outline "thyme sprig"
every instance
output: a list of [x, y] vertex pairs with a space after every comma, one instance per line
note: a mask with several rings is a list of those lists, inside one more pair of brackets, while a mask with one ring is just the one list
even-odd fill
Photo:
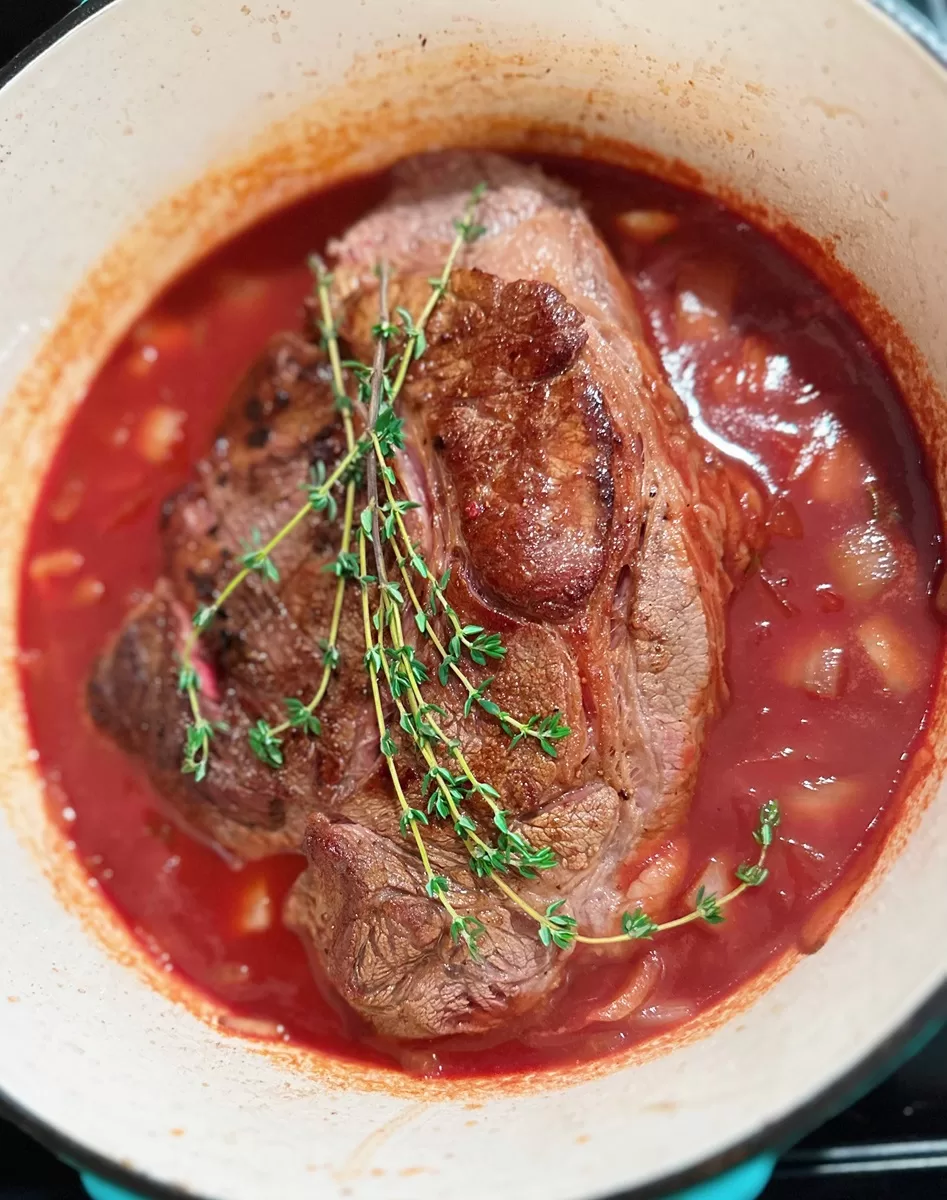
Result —
[[[268, 730], [268, 745], [293, 727], [316, 737], [322, 733], [321, 723], [315, 713], [327, 693], [332, 674], [340, 665], [338, 639], [347, 578], [354, 576], [354, 563], [351, 551], [356, 490], [356, 478], [351, 474], [346, 483], [341, 542], [338, 557], [328, 568], [337, 576], [337, 580], [328, 634], [320, 643], [324, 669], [319, 684], [307, 704], [294, 697], [285, 698], [288, 719]], [[346, 391], [342, 368], [337, 329], [333, 317], [329, 293], [332, 278], [320, 257], [314, 254], [310, 259], [310, 268], [314, 273], [321, 314], [320, 328], [332, 371], [333, 391], [336, 407], [340, 413], [348, 452], [355, 450], [355, 442], [351, 402]], [[251, 745], [260, 757], [265, 757], [253, 744], [251, 733]], [[265, 736], [257, 724], [259, 735]]]
[[[549, 757], [557, 757], [556, 742], [568, 736], [571, 730], [562, 720], [558, 711], [542, 716], [535, 714], [524, 723], [502, 708], [486, 695], [493, 676], [475, 685], [460, 665], [463, 649], [476, 665], [485, 665], [488, 659], [502, 659], [508, 652], [497, 633], [487, 633], [478, 625], [462, 625], [456, 612], [446, 598], [449, 571], [437, 580], [412, 540], [403, 519], [403, 503], [396, 500], [388, 477], [384, 476], [387, 503], [386, 515], [395, 523], [396, 560], [415, 614], [415, 620], [420, 632], [428, 637], [439, 655], [438, 680], [445, 687], [451, 673], [467, 692], [463, 715], [468, 717], [474, 704], [496, 719], [514, 747], [525, 738], [534, 738]], [[431, 621], [435, 615], [433, 600], [429, 606], [421, 602], [408, 571], [409, 566], [420, 578], [428, 583], [432, 593], [455, 632], [446, 647]], [[375, 446], [376, 457], [380, 457], [380, 447]]]
[[[524, 834], [513, 828], [499, 792], [473, 770], [459, 739], [445, 733], [446, 711], [428, 697], [429, 670], [406, 635], [403, 612], [409, 608], [419, 635], [434, 648], [437, 682], [445, 688], [454, 677], [464, 690], [463, 719], [477, 707], [498, 722], [513, 747], [530, 738], [548, 756], [557, 757], [557, 743], [571, 733], [559, 712], [517, 719], [488, 696], [492, 676], [475, 683], [465, 666], [467, 660], [480, 668], [507, 655], [501, 635], [462, 621], [447, 596], [450, 570], [437, 578], [410, 536], [405, 516], [417, 504], [398, 495], [393, 459], [404, 446], [404, 428], [395, 406], [411, 366], [427, 351], [426, 325], [446, 291], [461, 248], [484, 232], [474, 218], [483, 187], [471, 194], [440, 274], [429, 280], [431, 294], [416, 320], [404, 307], [389, 313], [387, 267], [377, 268], [379, 305], [372, 365], [342, 358], [330, 297], [331, 277], [317, 255], [311, 259], [320, 311], [319, 327], [332, 370], [333, 395], [345, 429], [346, 452], [330, 473], [320, 463], [307, 487], [307, 502], [266, 544], [255, 530], [239, 555], [240, 568], [213, 603], [197, 611], [182, 657], [178, 688], [186, 694], [193, 719], [187, 728], [183, 771], [205, 779], [216, 726], [200, 710], [200, 676], [193, 659], [197, 641], [235, 590], [254, 572], [273, 584], [280, 578], [271, 552], [311, 513], [324, 513], [331, 522], [338, 518], [334, 489], [344, 482], [345, 496], [339, 553], [328, 569], [338, 577], [329, 629], [323, 641], [323, 674], [310, 700], [286, 698], [287, 719], [274, 726], [261, 718], [248, 733], [256, 756], [276, 770], [283, 765], [283, 737], [292, 729], [318, 736], [322, 727], [316, 714], [339, 664], [338, 640], [346, 585], [360, 587], [366, 668], [383, 757], [399, 808], [399, 832], [413, 840], [424, 873], [424, 892], [444, 908], [453, 941], [463, 945], [473, 960], [480, 961], [479, 942], [486, 931], [480, 919], [459, 910], [451, 895], [457, 885], [434, 869], [422, 829], [436, 820], [448, 822], [465, 851], [471, 873], [491, 884], [536, 924], [539, 941], [560, 950], [640, 940], [699, 920], [716, 925], [725, 919], [722, 910], [747, 890], [767, 880], [766, 857], [781, 817], [775, 799], [762, 806], [754, 835], [760, 847], [757, 859], [736, 869], [737, 885], [720, 898], [700, 887], [689, 913], [659, 924], [641, 907], [621, 915], [621, 933], [603, 937], [584, 935], [561, 897], [538, 909], [510, 883], [514, 873], [530, 881], [558, 864], [551, 847], [535, 848]], [[409, 803], [397, 762], [401, 734], [426, 769], [420, 784], [424, 808]], [[355, 505], [359, 476], [364, 473], [368, 501], [356, 520]], [[356, 440], [352, 418], [357, 403], [365, 431]], [[356, 400], [346, 393], [346, 372], [355, 382]], [[403, 345], [386, 360], [389, 344], [400, 336]], [[387, 725], [386, 708], [398, 717], [393, 729]], [[484, 810], [490, 814], [490, 827], [477, 825]], [[388, 554], [398, 569], [395, 579], [389, 576]]]
[[[273, 583], [279, 580], [279, 574], [271, 557], [273, 552], [310, 514], [326, 510], [332, 498], [332, 490], [342, 481], [353, 466], [368, 453], [372, 445], [371, 441], [358, 441], [348, 450], [330, 474], [323, 474], [306, 487], [307, 501], [264, 545], [258, 536], [240, 559], [242, 566], [210, 604], [200, 607], [195, 613], [181, 652], [181, 665], [178, 678], [178, 689], [187, 696], [193, 720], [186, 728], [185, 750], [182, 771], [186, 774], [193, 774], [198, 783], [205, 778], [209, 767], [210, 741], [217, 726], [203, 714], [200, 700], [201, 684], [194, 660], [194, 655], [200, 636], [207, 631], [228, 600], [254, 572]], [[282, 755], [264, 735], [272, 732], [266, 722], [258, 722], [251, 734], [251, 745], [257, 754], [274, 765], [282, 765]]]
[[322, 641], [323, 676], [308, 704], [294, 698], [286, 698], [287, 720], [273, 727], [263, 720], [257, 721], [247, 734], [254, 753], [270, 766], [279, 767], [283, 762], [281, 735], [293, 727], [313, 735], [321, 734], [321, 724], [314, 714], [325, 695], [333, 672], [339, 666], [338, 639], [345, 585], [350, 560], [356, 481], [354, 466], [370, 451], [371, 442], [355, 442], [350, 400], [346, 394], [336, 329], [332, 318], [329, 290], [332, 281], [321, 259], [313, 255], [310, 264], [315, 273], [317, 294], [322, 312], [321, 330], [331, 364], [335, 404], [341, 414], [346, 442], [346, 454], [329, 475], [320, 461], [306, 487], [307, 503], [263, 546], [258, 529], [253, 531], [240, 559], [241, 568], [211, 604], [197, 609], [182, 651], [178, 687], [187, 697], [193, 719], [187, 727], [182, 772], [194, 775], [197, 783], [206, 778], [210, 759], [210, 741], [219, 726], [206, 719], [200, 704], [201, 683], [193, 659], [198, 640], [236, 590], [255, 572], [273, 584], [279, 582], [279, 572], [271, 556], [274, 549], [311, 513], [325, 512], [330, 520], [336, 519], [336, 504], [332, 489], [344, 479], [346, 485], [341, 548], [333, 568], [338, 577], [328, 636]]
[[384, 758], [401, 812], [399, 825], [402, 836], [412, 835], [420, 859], [425, 878], [425, 891], [428, 897], [439, 902], [448, 916], [451, 940], [463, 943], [472, 959], [479, 962], [478, 939], [486, 930], [477, 918], [459, 913], [449, 897], [450, 881], [434, 871], [421, 830], [428, 822], [426, 813], [409, 805], [395, 760], [399, 748], [386, 723], [379, 684], [379, 674], [385, 672], [385, 657], [382, 643], [376, 640], [371, 616], [369, 595], [370, 579], [367, 572], [366, 533], [361, 528], [358, 537], [365, 659], [369, 677], [379, 738], [380, 751]]
[[425, 352], [427, 345], [425, 332], [427, 324], [437, 305], [447, 292], [450, 279], [458, 256], [463, 246], [474, 242], [486, 231], [484, 226], [475, 221], [476, 208], [486, 191], [486, 183], [479, 183], [472, 190], [462, 216], [454, 222], [455, 234], [440, 275], [429, 280], [431, 288], [430, 296], [416, 322], [412, 321], [410, 315], [403, 308], [398, 310], [406, 340], [397, 374], [391, 388], [391, 404], [399, 396], [411, 364]]
[[[399, 606], [383, 591], [379, 621], [381, 636], [387, 625], [393, 646], [384, 656], [384, 669], [399, 715], [399, 726], [408, 734], [427, 767], [421, 788], [428, 799], [428, 814], [453, 822], [454, 831], [467, 848], [471, 869], [479, 878], [514, 868], [525, 878], [534, 879], [540, 871], [554, 868], [558, 861], [550, 847], [536, 849], [522, 834], [510, 828], [508, 814], [499, 804], [500, 795], [496, 788], [475, 776], [458, 740], [447, 737], [437, 719], [437, 715], [446, 716], [443, 709], [426, 701], [421, 688], [428, 678], [426, 669], [406, 642]], [[491, 811], [493, 824], [497, 832], [495, 846], [481, 836], [472, 817], [461, 807], [473, 796], [479, 797]], [[441, 748], [458, 764], [459, 772], [453, 772], [438, 760], [436, 748]]]
[[[383, 543], [392, 533], [391, 515], [399, 516], [403, 509], [391, 491], [393, 472], [386, 461], [387, 455], [374, 430], [379, 415], [385, 375], [384, 344], [388, 328], [387, 267], [383, 262], [379, 269], [379, 320], [375, 327], [376, 344], [371, 379], [368, 434], [376, 454], [366, 467], [368, 505], [362, 520], [363, 533], [371, 538], [380, 600], [376, 620], [381, 668], [398, 711], [401, 728], [408, 733], [428, 769], [426, 778], [432, 797], [427, 811], [453, 821], [454, 830], [467, 849], [472, 869], [481, 876], [507, 870], [512, 862], [527, 878], [557, 863], [550, 850], [536, 851], [522, 836], [510, 830], [504, 812], [498, 807], [499, 792], [475, 777], [457, 741], [446, 738], [434, 714], [437, 708], [427, 703], [420, 687], [427, 679], [426, 669], [405, 640], [400, 611], [405, 602], [396, 584], [389, 582]], [[465, 788], [483, 798], [492, 809], [500, 832], [501, 846], [495, 847], [481, 837], [472, 818], [460, 810]], [[457, 761], [462, 774], [454, 777], [438, 760], [431, 744], [441, 744]], [[390, 511], [383, 527], [379, 517], [378, 468], [384, 476]], [[454, 254], [472, 226], [472, 217], [459, 224]], [[411, 327], [422, 332], [434, 305], [430, 305]], [[387, 625], [394, 650], [385, 652], [384, 633]], [[388, 396], [396, 399], [398, 380]], [[401, 698], [406, 694], [407, 708]], [[464, 713], [469, 716], [469, 702]]]
[[771, 798], [761, 806], [753, 836], [759, 847], [757, 859], [754, 863], [742, 862], [734, 872], [738, 885], [720, 897], [700, 886], [695, 896], [693, 909], [681, 917], [662, 923], [655, 923], [640, 906], [632, 913], [625, 912], [622, 917], [622, 934], [609, 937], [593, 938], [576, 935], [575, 940], [580, 943], [594, 945], [611, 944], [625, 940], [650, 939], [656, 934], [701, 920], [712, 925], [721, 924], [725, 919], [722, 910], [749, 889], [760, 886], [768, 879], [769, 872], [765, 865], [767, 855], [775, 837], [775, 831], [781, 821], [781, 812], [777, 801]]
[[596, 937], [579, 934], [577, 920], [565, 910], [565, 901], [561, 899], [551, 902], [542, 913], [521, 896], [502, 878], [492, 874], [492, 881], [506, 896], [537, 924], [539, 940], [545, 945], [565, 950], [576, 944], [599, 946], [639, 940], [650, 940], [657, 934], [701, 920], [714, 926], [725, 920], [722, 910], [750, 888], [761, 886], [768, 877], [765, 861], [781, 818], [777, 801], [769, 800], [760, 808], [758, 823], [753, 835], [760, 848], [756, 863], [742, 863], [734, 872], [739, 884], [720, 898], [700, 887], [696, 893], [693, 909], [681, 917], [658, 924], [640, 906], [633, 911], [622, 913], [622, 933], [610, 936]]

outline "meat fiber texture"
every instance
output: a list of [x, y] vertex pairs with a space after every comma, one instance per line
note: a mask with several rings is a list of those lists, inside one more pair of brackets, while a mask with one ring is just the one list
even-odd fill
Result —
[[[585, 934], [617, 933], [640, 846], [675, 826], [687, 812], [708, 723], [727, 700], [724, 666], [726, 604], [763, 538], [763, 498], [754, 480], [699, 439], [645, 339], [634, 295], [571, 191], [538, 170], [492, 155], [446, 153], [409, 159], [397, 169], [390, 199], [330, 247], [345, 354], [370, 362], [378, 304], [377, 261], [390, 264], [390, 303], [419, 313], [446, 258], [457, 218], [476, 182], [489, 186], [476, 214], [485, 234], [464, 248], [399, 402], [408, 442], [394, 464], [400, 488], [420, 506], [409, 514], [410, 533], [437, 577], [450, 566], [449, 599], [461, 619], [500, 633], [509, 652], [488, 670], [470, 666], [475, 683], [494, 674], [489, 696], [520, 720], [558, 710], [572, 731], [553, 760], [530, 739], [513, 748], [495, 720], [477, 709], [464, 719], [464, 693], [454, 680], [434, 695], [475, 774], [497, 788], [513, 823], [536, 847], [551, 846], [559, 865], [515, 886], [535, 909], [560, 899]], [[120, 746], [143, 761], [160, 793], [190, 829], [239, 859], [302, 850], [308, 862], [288, 901], [285, 919], [307, 943], [317, 972], [380, 1034], [412, 1039], [481, 1032], [537, 1013], [561, 983], [570, 952], [542, 946], [535, 923], [486, 880], [475, 879], [451, 827], [434, 821], [423, 830], [436, 871], [451, 879], [454, 906], [484, 922], [480, 963], [451, 939], [443, 906], [428, 897], [412, 840], [403, 838], [368, 691], [357, 588], [347, 591], [340, 633], [341, 664], [320, 710], [321, 737], [288, 736], [283, 769], [274, 771], [253, 757], [246, 731], [259, 718], [280, 722], [285, 697], [309, 698], [318, 680], [336, 580], [325, 568], [337, 553], [338, 528], [316, 516], [277, 547], [278, 585], [254, 575], [230, 599], [199, 647], [206, 709], [229, 730], [214, 739], [211, 770], [199, 785], [179, 771], [188, 710], [175, 685], [181, 646], [192, 612], [225, 585], [253, 528], [266, 540], [292, 516], [313, 464], [333, 462], [344, 450], [324, 354], [312, 339], [288, 332], [275, 337], [234, 398], [219, 438], [190, 485], [167, 502], [163, 525], [164, 573], [103, 655], [88, 689], [93, 718]], [[409, 802], [422, 809], [421, 768], [403, 747], [399, 760]], [[470, 801], [473, 817], [489, 828], [489, 813]]]

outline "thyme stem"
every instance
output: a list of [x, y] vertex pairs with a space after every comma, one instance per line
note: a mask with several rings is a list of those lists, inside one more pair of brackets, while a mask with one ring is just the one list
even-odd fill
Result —
[[[369, 676], [377, 725], [380, 739], [385, 740], [387, 731], [378, 679], [378, 673], [371, 656], [374, 640], [371, 625], [370, 607], [366, 574], [366, 538], [361, 532], [358, 539], [360, 564], [362, 580], [361, 584], [363, 627]], [[405, 796], [393, 755], [387, 748], [382, 750], [401, 810], [404, 815], [410, 814], [410, 807]], [[428, 879], [434, 876], [425, 844], [414, 818], [410, 817], [408, 822], [412, 831], [421, 861]]]
[[[426, 817], [408, 803], [394, 759], [393, 742], [387, 729], [381, 698], [376, 660], [380, 661], [390, 689], [391, 683], [382, 638], [383, 621], [379, 621], [379, 637], [377, 643], [373, 635], [368, 590], [366, 544], [367, 538], [361, 529], [358, 536], [363, 622], [366, 657], [381, 748], [402, 814], [401, 827], [404, 834], [410, 828], [425, 874], [427, 895], [441, 904], [450, 919], [451, 935], [454, 941], [463, 940], [473, 958], [477, 958], [475, 926], [481, 924], [473, 918], [461, 916], [448, 897], [449, 881], [434, 872], [419, 825], [426, 822]], [[387, 600], [386, 594], [381, 592], [380, 605], [384, 605]]]
[[[668, 931], [707, 918], [703, 909], [705, 905], [701, 903], [704, 897], [698, 897], [697, 903], [691, 911], [680, 917], [655, 925], [647, 936]], [[716, 911], [727, 906], [755, 884], [740, 882], [736, 887], [721, 897], [712, 897], [712, 908]], [[590, 945], [604, 945], [620, 943], [628, 940], [628, 933], [601, 937], [590, 937], [577, 934], [575, 939], [578, 943]], [[766, 860], [769, 843], [762, 844], [755, 866], [762, 872]]]
[[[378, 419], [385, 376], [385, 362], [386, 338], [380, 334], [376, 339], [371, 380], [371, 395], [368, 419], [368, 428], [373, 447], [378, 447], [378, 440], [374, 430]], [[373, 457], [368, 465], [367, 480], [369, 505], [371, 512], [371, 535], [379, 582], [387, 583], [387, 576], [379, 526], [377, 464]], [[378, 269], [379, 287], [379, 329], [388, 329], [388, 270], [386, 262], [382, 262]], [[384, 468], [385, 464], [382, 456], [380, 465]]]
[[[425, 620], [425, 632], [437, 651], [440, 658], [463, 686], [469, 699], [483, 706], [483, 688], [478, 689], [445, 646], [434, 627], [426, 620], [425, 607], [418, 596], [405, 563], [411, 563], [420, 577], [430, 581], [431, 587], [456, 635], [469, 650], [472, 644], [466, 636], [455, 610], [447, 601], [442, 589], [411, 538], [387, 476], [383, 471], [384, 487], [389, 508], [393, 512], [397, 530], [397, 559], [401, 576], [415, 612]], [[505, 711], [496, 715], [506, 733], [509, 726], [519, 738], [532, 737], [542, 744], [548, 733], [548, 728], [541, 723], [533, 725], [521, 721]], [[376, 460], [384, 462], [377, 439], [372, 437]]]
[[[330, 278], [321, 259], [314, 255], [317, 286], [326, 346], [329, 357], [337, 406], [341, 413], [347, 451], [351, 452], [356, 448], [350, 404], [346, 393], [337, 336], [329, 293]], [[328, 689], [332, 675], [338, 664], [337, 647], [346, 582], [346, 576], [340, 572], [337, 581], [329, 630], [326, 642], [323, 673], [314, 695], [305, 707], [305, 711], [311, 716], [321, 703]], [[356, 485], [354, 479], [349, 479], [346, 485], [340, 558], [348, 555], [351, 550]], [[292, 720], [286, 720], [272, 729], [273, 736], [278, 736], [292, 727]]]
[[[257, 568], [246, 565], [235, 574], [212, 603], [199, 611], [195, 618], [195, 624], [189, 634], [185, 650], [188, 659], [201, 633], [208, 627], [212, 620], [233, 594]], [[343, 457], [329, 476], [320, 485], [310, 490], [325, 498], [352, 466], [365, 452], [365, 447], [357, 443]], [[262, 558], [268, 558], [272, 552], [314, 509], [311, 500], [304, 505], [262, 546], [254, 552]]]
[[398, 372], [391, 389], [391, 401], [392, 405], [400, 393], [412, 361], [419, 356], [418, 347], [426, 347], [425, 332], [426, 326], [438, 303], [445, 293], [460, 250], [465, 243], [475, 240], [483, 232], [482, 228], [474, 225], [473, 219], [476, 208], [485, 191], [485, 185], [479, 184], [472, 190], [462, 218], [455, 223], [457, 233], [451, 245], [440, 276], [432, 282], [431, 293], [417, 322], [413, 324], [404, 348]]
[[[460, 811], [455, 790], [448, 782], [427, 737], [422, 734], [422, 717], [437, 739], [459, 762], [472, 790], [484, 797], [493, 809], [495, 822], [509, 844], [507, 856], [518, 855], [520, 872], [528, 877], [534, 877], [538, 869], [547, 869], [556, 865], [555, 856], [549, 851], [536, 852], [526, 840], [508, 830], [505, 814], [493, 800], [488, 789], [476, 779], [455, 742], [448, 740], [428, 709], [415, 672], [410, 661], [405, 663], [408, 686], [408, 706], [411, 719], [393, 682], [387, 659], [383, 658], [385, 675], [401, 721], [428, 768], [428, 777], [443, 799], [457, 835], [467, 851], [473, 869], [490, 877], [505, 894], [543, 927], [548, 920], [539, 914], [512, 889], [498, 878], [496, 871], [506, 869], [503, 855], [481, 837], [471, 819]], [[404, 654], [407, 649], [398, 608], [386, 593], [382, 593], [378, 623], [381, 632], [388, 625], [396, 653]]]

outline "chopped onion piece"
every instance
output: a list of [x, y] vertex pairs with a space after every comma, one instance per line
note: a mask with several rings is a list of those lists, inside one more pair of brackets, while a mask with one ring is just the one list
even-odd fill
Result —
[[84, 556], [75, 549], [64, 548], [51, 551], [35, 556], [31, 561], [29, 567], [29, 578], [35, 582], [42, 582], [47, 580], [68, 577], [78, 572], [84, 564]]
[[869, 658], [883, 678], [886, 687], [896, 692], [906, 693], [919, 688], [923, 678], [923, 668], [917, 652], [909, 637], [893, 619], [884, 614], [877, 614], [863, 621], [858, 627], [858, 637]]
[[432, 1050], [423, 1050], [410, 1048], [411, 1044], [407, 1043], [407, 1048], [398, 1050], [398, 1060], [402, 1067], [413, 1075], [420, 1077], [432, 1078], [443, 1074], [444, 1068], [436, 1052]]
[[[711, 856], [695, 884], [689, 890], [686, 897], [688, 907], [692, 909], [696, 907], [698, 891], [703, 887], [705, 896], [714, 895], [718, 901], [738, 884], [732, 871], [723, 859]], [[697, 922], [702, 928], [714, 932], [722, 930], [732, 915], [729, 906], [724, 912], [727, 921], [720, 925], [711, 925], [704, 921]]]
[[266, 877], [259, 876], [250, 883], [241, 896], [236, 921], [237, 932], [241, 934], [253, 934], [265, 932], [271, 928], [274, 916], [272, 900], [270, 896]]
[[800, 610], [798, 606], [789, 599], [788, 590], [794, 585], [792, 580], [789, 576], [772, 577], [762, 567], [757, 571], [760, 581], [787, 616], [797, 616]]
[[638, 1019], [649, 1024], [657, 1025], [683, 1022], [693, 1016], [696, 1011], [696, 1004], [684, 1001], [668, 1001], [664, 1003], [658, 1003], [645, 1008], [638, 1014]]
[[857, 494], [866, 494], [866, 481], [870, 475], [870, 471], [860, 453], [849, 439], [843, 438], [820, 455], [807, 473], [810, 492], [813, 498], [821, 502], [837, 504], [851, 502]]
[[[769, 354], [767, 346], [763, 339], [755, 335], [748, 335], [742, 339], [739, 354], [727, 357], [709, 378], [709, 386], [713, 403], [729, 406], [745, 401], [749, 397], [758, 397], [766, 390], [769, 371]], [[781, 436], [773, 433], [773, 438], [777, 439]]]
[[159, 350], [151, 344], [146, 344], [133, 351], [127, 361], [127, 371], [137, 378], [142, 378], [149, 373], [159, 358]]
[[852, 874], [832, 888], [827, 897], [809, 916], [799, 935], [799, 946], [803, 953], [813, 953], [820, 949], [853, 900], [871, 868], [871, 860], [869, 856], [868, 862], [858, 864]]
[[147, 412], [135, 431], [135, 446], [140, 455], [147, 461], [156, 465], [166, 462], [171, 457], [174, 447], [183, 439], [183, 427], [187, 416], [185, 412], [162, 405], [157, 405]]
[[844, 598], [837, 593], [827, 584], [818, 584], [815, 589], [816, 594], [821, 611], [828, 613], [840, 612], [844, 607]]
[[247, 965], [231, 961], [226, 961], [215, 964], [211, 967], [209, 972], [215, 985], [223, 990], [229, 990], [235, 988], [242, 988], [251, 983], [250, 969]]
[[675, 305], [675, 320], [678, 337], [683, 341], [709, 339], [729, 333], [733, 301], [736, 288], [736, 272], [734, 264], [726, 261], [690, 260], [681, 267], [677, 279], [677, 293]]
[[97, 603], [101, 600], [105, 592], [105, 587], [102, 581], [92, 576], [84, 576], [76, 585], [72, 593], [72, 604], [76, 607], [88, 607]]
[[615, 1021], [627, 1018], [640, 1010], [653, 992], [660, 980], [663, 972], [662, 962], [656, 950], [652, 950], [642, 958], [635, 967], [632, 974], [621, 992], [609, 1003], [591, 1012], [584, 1023]]
[[58, 523], [64, 523], [70, 520], [78, 511], [85, 492], [85, 484], [81, 479], [72, 478], [67, 480], [48, 507], [48, 512], [52, 520]]
[[869, 600], [879, 595], [898, 574], [900, 565], [890, 539], [874, 522], [852, 528], [830, 552], [829, 564], [836, 589], [847, 601]]
[[626, 892], [626, 903], [630, 910], [640, 904], [653, 918], [658, 914], [665, 912], [684, 882], [689, 858], [689, 846], [683, 837], [665, 843], [646, 863]]
[[748, 335], [743, 339], [736, 381], [742, 387], [743, 391], [752, 394], [759, 394], [765, 390], [769, 371], [769, 352], [766, 344], [760, 336]]
[[216, 1024], [220, 1028], [246, 1036], [260, 1038], [282, 1038], [286, 1028], [281, 1024], [269, 1019], [252, 1017], [234, 1013], [224, 1013], [217, 1017]]
[[805, 819], [832, 820], [843, 807], [857, 801], [863, 794], [863, 784], [856, 778], [840, 778], [830, 775], [805, 780], [782, 793], [780, 801], [788, 815]]
[[192, 340], [190, 325], [179, 318], [167, 316], [152, 316], [138, 323], [133, 330], [132, 339], [139, 348], [150, 348], [155, 351], [154, 355], [147, 355], [153, 362], [160, 353], [178, 350], [190, 344]]
[[680, 224], [679, 216], [662, 210], [633, 210], [618, 215], [615, 220], [619, 230], [641, 244], [650, 245], [674, 232]]
[[225, 271], [220, 274], [216, 282], [216, 288], [223, 298], [239, 307], [252, 307], [268, 294], [268, 284], [265, 278], [257, 275], [236, 271]]
[[785, 680], [792, 686], [800, 687], [812, 695], [823, 698], [838, 698], [844, 690], [846, 674], [846, 651], [829, 634], [821, 633], [814, 638], [797, 646], [787, 663], [784, 673]]

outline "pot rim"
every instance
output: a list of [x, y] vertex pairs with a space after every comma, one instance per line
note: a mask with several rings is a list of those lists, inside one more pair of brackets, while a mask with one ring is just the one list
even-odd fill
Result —
[[[779, 1153], [867, 1093], [900, 1064], [919, 1052], [947, 1022], [947, 977], [938, 989], [894, 1032], [872, 1048], [848, 1072], [778, 1120], [694, 1165], [637, 1188], [608, 1194], [601, 1200], [656, 1200], [673, 1197], [765, 1153]], [[57, 1128], [7, 1095], [0, 1083], [0, 1117], [9, 1121], [81, 1173], [92, 1175], [145, 1200], [213, 1200], [155, 1180], [93, 1150], [61, 1133]], [[79, 0], [78, 6], [18, 53], [0, 72], [0, 91], [37, 58], [111, 4], [114, 0]], [[904, 0], [864, 0], [868, 4], [923, 47], [947, 71], [947, 41]]]

